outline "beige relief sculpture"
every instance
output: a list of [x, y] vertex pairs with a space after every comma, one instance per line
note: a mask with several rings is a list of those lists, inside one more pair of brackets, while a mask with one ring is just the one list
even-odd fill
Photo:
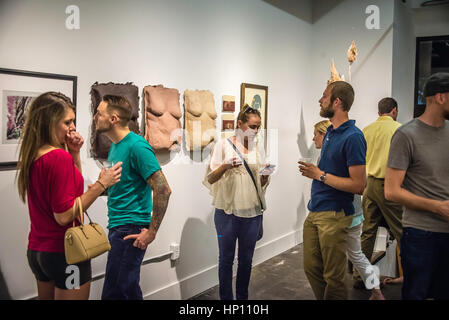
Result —
[[205, 147], [217, 137], [216, 128], [216, 120], [217, 116], [213, 94], [207, 90], [187, 90], [184, 92], [185, 124], [185, 133], [186, 149], [190, 151], [195, 150], [199, 150]]
[[144, 86], [145, 110], [145, 138], [155, 150], [164, 150], [176, 151], [180, 150], [182, 135], [180, 118], [181, 119], [182, 115], [179, 101], [180, 95], [178, 89], [165, 88], [161, 85], [154, 86]]
[[348, 62], [351, 64], [355, 61], [358, 53], [358, 50], [356, 45], [354, 41], [352, 41], [350, 48], [348, 50], [347, 54], [348, 58]]
[[332, 58], [331, 65], [331, 76], [327, 83], [328, 85], [331, 83], [338, 81], [345, 81], [344, 75], [340, 75], [337, 70], [334, 63], [334, 61]]
[[[349, 64], [349, 68], [348, 73], [349, 82], [351, 82], [351, 67], [352, 65], [356, 60], [358, 53], [358, 49], [354, 41], [353, 40], [347, 52], [347, 56]], [[327, 83], [327, 85], [336, 81], [346, 81], [344, 75], [340, 75], [335, 66], [334, 61], [332, 58], [331, 65], [331, 76]]]
[[348, 50], [347, 54], [349, 65], [349, 70], [348, 72], [349, 80], [351, 83], [351, 67], [352, 65], [355, 61], [358, 54], [358, 50], [356, 45], [354, 41], [352, 41], [352, 43], [349, 49]]

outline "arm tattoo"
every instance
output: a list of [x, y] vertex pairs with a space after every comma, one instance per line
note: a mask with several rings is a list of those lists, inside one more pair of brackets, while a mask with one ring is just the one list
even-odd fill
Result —
[[149, 177], [148, 182], [153, 191], [153, 212], [150, 227], [157, 231], [159, 228], [168, 206], [168, 203], [171, 192], [171, 190], [164, 175], [161, 170], [158, 170]]

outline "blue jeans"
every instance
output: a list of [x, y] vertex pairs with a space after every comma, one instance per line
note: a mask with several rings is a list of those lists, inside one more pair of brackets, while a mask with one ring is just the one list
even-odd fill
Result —
[[143, 300], [141, 289], [139, 284], [140, 278], [140, 268], [146, 251], [133, 246], [135, 239], [123, 240], [124, 237], [133, 234], [139, 234], [143, 226], [133, 225], [124, 225], [109, 229], [108, 239], [111, 245], [111, 249], [108, 254], [105, 278], [102, 294], [102, 300]]
[[420, 230], [414, 228], [404, 227], [401, 243], [401, 260], [403, 271], [404, 280], [402, 290], [402, 300], [421, 300], [429, 298], [449, 300], [449, 233], [438, 233]]
[[252, 260], [259, 231], [262, 220], [262, 215], [251, 218], [243, 218], [237, 217], [232, 214], [228, 215], [223, 210], [215, 209], [215, 224], [217, 233], [219, 250], [219, 292], [221, 300], [233, 300], [232, 281], [232, 268], [234, 260], [236, 244], [238, 239], [238, 264], [236, 284], [236, 296], [237, 300], [248, 300], [248, 288], [250, 279], [252, 264]]

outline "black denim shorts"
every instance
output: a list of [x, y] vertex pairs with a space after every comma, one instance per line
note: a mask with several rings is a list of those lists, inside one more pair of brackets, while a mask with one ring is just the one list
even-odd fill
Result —
[[42, 252], [31, 250], [27, 250], [27, 256], [29, 265], [35, 277], [38, 281], [47, 282], [53, 281], [57, 288], [65, 290], [74, 288], [73, 286], [79, 285], [80, 286], [92, 280], [92, 273], [91, 262], [90, 260], [76, 264], [70, 265], [66, 263], [65, 253]]

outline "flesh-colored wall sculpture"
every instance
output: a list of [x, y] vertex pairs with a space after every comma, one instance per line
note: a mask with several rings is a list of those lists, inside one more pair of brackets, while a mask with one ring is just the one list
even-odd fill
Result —
[[[138, 87], [129, 82], [124, 84], [116, 84], [111, 82], [107, 83], [100, 83], [97, 82], [92, 85], [91, 90], [92, 113], [95, 114], [100, 103], [105, 95], [116, 95], [125, 97], [131, 105], [132, 109], [132, 116], [129, 125], [130, 130], [138, 134], [140, 134], [139, 126], [137, 120], [139, 112], [139, 106]], [[109, 138], [103, 134], [96, 131], [95, 121], [92, 121], [91, 150], [92, 155], [95, 159], [106, 160], [108, 156], [109, 149], [112, 143]]]
[[351, 65], [355, 61], [358, 54], [358, 50], [356, 45], [354, 40], [353, 42], [352, 40], [351, 46], [349, 48], [347, 53], [348, 61]]
[[348, 70], [349, 82], [353, 81], [352, 80], [351, 72], [351, 68], [352, 64], [356, 61], [356, 58], [358, 54], [358, 50], [354, 40], [352, 42], [350, 47], [348, 50], [347, 54], [349, 65]]
[[337, 70], [335, 66], [333, 59], [331, 62], [331, 76], [327, 83], [328, 86], [331, 83], [338, 81], [345, 81], [344, 75], [340, 75]]
[[214, 98], [212, 93], [207, 90], [187, 90], [184, 93], [184, 105], [185, 111], [184, 115], [185, 119], [186, 141], [186, 149], [190, 151], [200, 149], [206, 147], [211, 142], [217, 138], [216, 127], [216, 122], [217, 114], [215, 108]]
[[144, 88], [145, 108], [145, 138], [155, 150], [161, 150], [166, 149], [172, 151], [176, 151], [180, 150], [182, 136], [180, 120], [182, 116], [179, 100], [181, 95], [177, 89], [165, 88], [161, 85], [155, 86], [147, 86]]
[[[351, 82], [352, 80], [351, 71], [351, 67], [352, 65], [356, 60], [358, 53], [358, 49], [354, 41], [353, 40], [347, 52], [347, 57], [349, 65], [348, 72], [348, 81]], [[339, 81], [346, 81], [344, 75], [340, 75], [335, 66], [334, 61], [332, 58], [331, 65], [331, 76], [329, 80], [327, 81], [327, 85], [334, 82]]]

